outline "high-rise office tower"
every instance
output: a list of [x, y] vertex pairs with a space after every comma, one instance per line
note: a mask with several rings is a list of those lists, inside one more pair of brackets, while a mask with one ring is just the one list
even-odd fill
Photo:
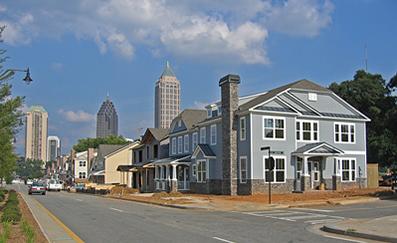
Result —
[[61, 154], [61, 146], [60, 139], [56, 136], [48, 136], [47, 143], [47, 161], [56, 161], [58, 156], [62, 155]]
[[106, 137], [112, 135], [118, 136], [118, 116], [114, 105], [112, 101], [111, 102], [108, 96], [107, 96], [106, 100], [103, 102], [97, 114], [97, 122], [96, 133], [96, 137]]
[[26, 115], [26, 123], [25, 146], [25, 155], [26, 159], [35, 159], [39, 160], [46, 161], [47, 157], [47, 145], [48, 123], [48, 114], [45, 109], [41, 106], [31, 106]]
[[168, 61], [167, 60], [165, 68], [163, 72], [158, 80], [155, 85], [155, 128], [169, 128], [172, 121], [180, 112], [180, 83], [173, 71]]

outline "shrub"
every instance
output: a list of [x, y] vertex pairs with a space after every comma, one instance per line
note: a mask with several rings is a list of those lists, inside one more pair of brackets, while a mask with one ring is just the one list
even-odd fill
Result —
[[10, 235], [11, 225], [9, 222], [3, 222], [3, 230], [0, 235], [0, 243], [6, 243], [9, 236]]
[[20, 221], [21, 217], [21, 215], [20, 210], [18, 205], [19, 201], [18, 200], [17, 193], [14, 191], [10, 191], [8, 199], [5, 205], [1, 219], [2, 222], [10, 222], [14, 224], [18, 223]]
[[35, 236], [35, 232], [31, 226], [26, 220], [22, 220], [21, 227], [22, 230], [27, 239], [27, 243], [34, 243]]

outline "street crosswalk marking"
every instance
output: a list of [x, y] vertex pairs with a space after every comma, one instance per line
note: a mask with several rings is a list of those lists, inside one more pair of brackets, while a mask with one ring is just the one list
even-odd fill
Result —
[[346, 218], [343, 217], [325, 214], [320, 213], [308, 212], [301, 210], [297, 211], [293, 210], [271, 210], [267, 211], [261, 211], [247, 212], [243, 212], [244, 214], [253, 216], [269, 218], [287, 221], [294, 222], [302, 222], [310, 224], [316, 224], [334, 222], [340, 221]]

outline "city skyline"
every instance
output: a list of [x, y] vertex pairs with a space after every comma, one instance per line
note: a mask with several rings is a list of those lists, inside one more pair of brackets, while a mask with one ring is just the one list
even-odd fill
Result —
[[25, 158], [28, 159], [47, 161], [47, 156], [48, 122], [48, 114], [44, 107], [40, 106], [31, 106], [26, 114], [25, 121]]
[[[205, 105], [219, 99], [220, 95], [217, 84], [218, 78], [228, 73], [238, 73], [241, 77], [241, 95], [253, 94], [260, 90], [267, 90], [295, 80], [306, 78], [325, 86], [335, 81], [340, 82], [352, 78], [356, 70], [365, 68], [365, 46], [367, 46], [368, 72], [381, 73], [387, 81], [394, 75], [397, 61], [393, 58], [397, 53], [393, 40], [396, 33], [393, 23], [396, 2], [387, 0], [381, 5], [373, 1], [293, 1], [274, 3], [252, 0], [250, 5], [238, 0], [234, 4], [214, 3], [179, 3], [172, 1], [155, 6], [146, 13], [147, 19], [136, 19], [134, 13], [145, 12], [138, 6], [126, 6], [116, 1], [99, 7], [94, 1], [87, 1], [87, 5], [71, 4], [49, 4], [45, 1], [6, 1], [1, 2], [0, 23], [8, 25], [4, 35], [4, 46], [9, 57], [4, 68], [25, 68], [29, 65], [33, 81], [29, 86], [17, 82], [13, 82], [13, 95], [26, 96], [25, 105], [42, 104], [50, 114], [49, 134], [56, 134], [61, 138], [63, 147], [67, 152], [81, 137], [95, 137], [95, 120], [98, 104], [102, 102], [103, 94], [109, 92], [118, 109], [120, 134], [131, 138], [140, 136], [144, 127], [153, 127], [153, 85], [164, 65], [165, 60], [169, 60], [183, 85], [181, 96], [181, 108], [201, 108]], [[24, 132], [19, 132], [16, 144], [18, 152], [22, 155], [24, 148]], [[43, 10], [62, 13], [63, 19], [41, 14]], [[375, 19], [368, 18], [375, 11], [383, 13]], [[77, 25], [75, 19], [85, 19], [87, 25]], [[106, 13], [112, 13], [115, 21], [107, 21]], [[73, 28], [64, 28], [64, 22], [69, 22]], [[167, 14], [179, 17], [169, 19]], [[64, 98], [59, 98], [61, 94], [69, 94]], [[188, 22], [193, 15], [196, 21]], [[353, 11], [356, 18], [350, 18]]]
[[102, 105], [101, 105], [96, 117], [96, 136], [97, 138], [110, 136], [111, 135], [118, 136], [118, 117], [117, 112], [115, 106], [111, 100], [110, 99], [109, 95], [108, 94], [106, 98], [103, 102]]

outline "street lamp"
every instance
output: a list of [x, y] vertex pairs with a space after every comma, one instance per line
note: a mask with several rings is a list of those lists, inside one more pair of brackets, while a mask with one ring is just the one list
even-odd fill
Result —
[[8, 69], [0, 75], [0, 80], [5, 80], [11, 77], [17, 72], [25, 72], [26, 74], [26, 76], [22, 79], [27, 83], [25, 84], [29, 84], [33, 81], [30, 75], [30, 71], [28, 67], [27, 69]]

